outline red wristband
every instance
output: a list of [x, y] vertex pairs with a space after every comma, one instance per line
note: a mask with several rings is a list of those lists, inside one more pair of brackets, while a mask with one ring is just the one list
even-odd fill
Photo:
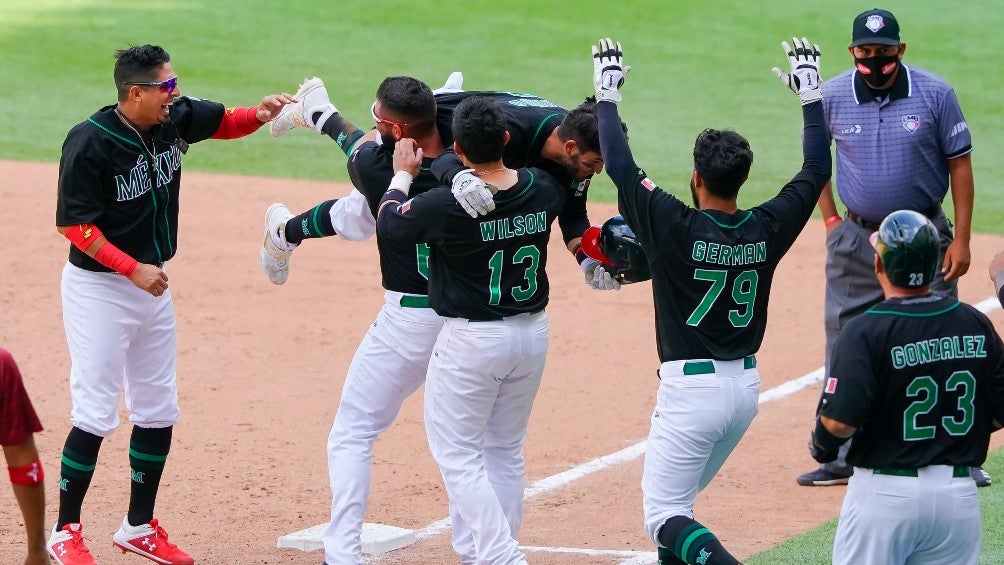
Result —
[[11, 483], [16, 485], [29, 486], [41, 485], [44, 480], [44, 471], [40, 460], [35, 460], [37, 461], [21, 467], [8, 467], [9, 474]]
[[263, 125], [256, 117], [257, 107], [233, 107], [226, 109], [217, 130], [211, 137], [214, 139], [234, 139], [246, 136], [258, 130]]
[[843, 219], [838, 215], [834, 215], [829, 217], [824, 220], [824, 227], [828, 227], [835, 222]]
[[137, 260], [126, 254], [110, 242], [106, 241], [98, 250], [94, 258], [101, 264], [127, 277], [131, 276], [138, 264]]

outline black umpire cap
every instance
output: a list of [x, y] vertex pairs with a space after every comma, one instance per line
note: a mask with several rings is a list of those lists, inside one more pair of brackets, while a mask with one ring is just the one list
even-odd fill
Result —
[[852, 41], [848, 47], [853, 47], [867, 44], [900, 45], [900, 29], [897, 21], [893, 15], [888, 11], [875, 8], [859, 14], [854, 21], [852, 31]]

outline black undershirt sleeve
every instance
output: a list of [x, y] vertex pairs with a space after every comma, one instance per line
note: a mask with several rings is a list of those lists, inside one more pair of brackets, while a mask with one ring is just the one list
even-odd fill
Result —
[[616, 104], [611, 102], [599, 102], [596, 106], [596, 111], [601, 149], [607, 173], [612, 180], [621, 179], [625, 171], [634, 165], [633, 157], [625, 134], [622, 127]]

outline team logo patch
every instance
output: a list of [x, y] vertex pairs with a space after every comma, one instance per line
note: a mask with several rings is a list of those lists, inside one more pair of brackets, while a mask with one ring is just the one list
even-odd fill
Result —
[[869, 15], [866, 21], [865, 26], [874, 33], [876, 33], [885, 26], [883, 18], [881, 15]]
[[837, 386], [837, 379], [832, 377], [828, 377], [825, 386], [825, 393], [830, 394], [834, 394]]
[[575, 191], [575, 196], [578, 197], [582, 196], [588, 188], [591, 182], [591, 178], [587, 178], [576, 184]]
[[641, 180], [642, 187], [643, 185], [647, 190], [652, 191], [656, 188], [656, 184], [647, 177], [646, 177]]
[[920, 119], [919, 115], [906, 115], [902, 117], [902, 125], [909, 133], [914, 134], [918, 130], [921, 125]]

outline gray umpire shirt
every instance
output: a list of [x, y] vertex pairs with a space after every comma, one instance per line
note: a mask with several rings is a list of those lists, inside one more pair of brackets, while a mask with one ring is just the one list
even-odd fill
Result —
[[970, 133], [953, 89], [945, 80], [927, 71], [902, 65], [898, 76], [888, 95], [880, 100], [874, 97], [853, 68], [827, 81], [823, 86], [823, 102], [830, 136], [837, 142], [836, 185], [839, 197], [849, 210], [868, 221], [879, 222], [892, 212], [901, 209], [924, 211], [942, 202], [949, 188], [948, 160], [966, 155], [972, 150]]

